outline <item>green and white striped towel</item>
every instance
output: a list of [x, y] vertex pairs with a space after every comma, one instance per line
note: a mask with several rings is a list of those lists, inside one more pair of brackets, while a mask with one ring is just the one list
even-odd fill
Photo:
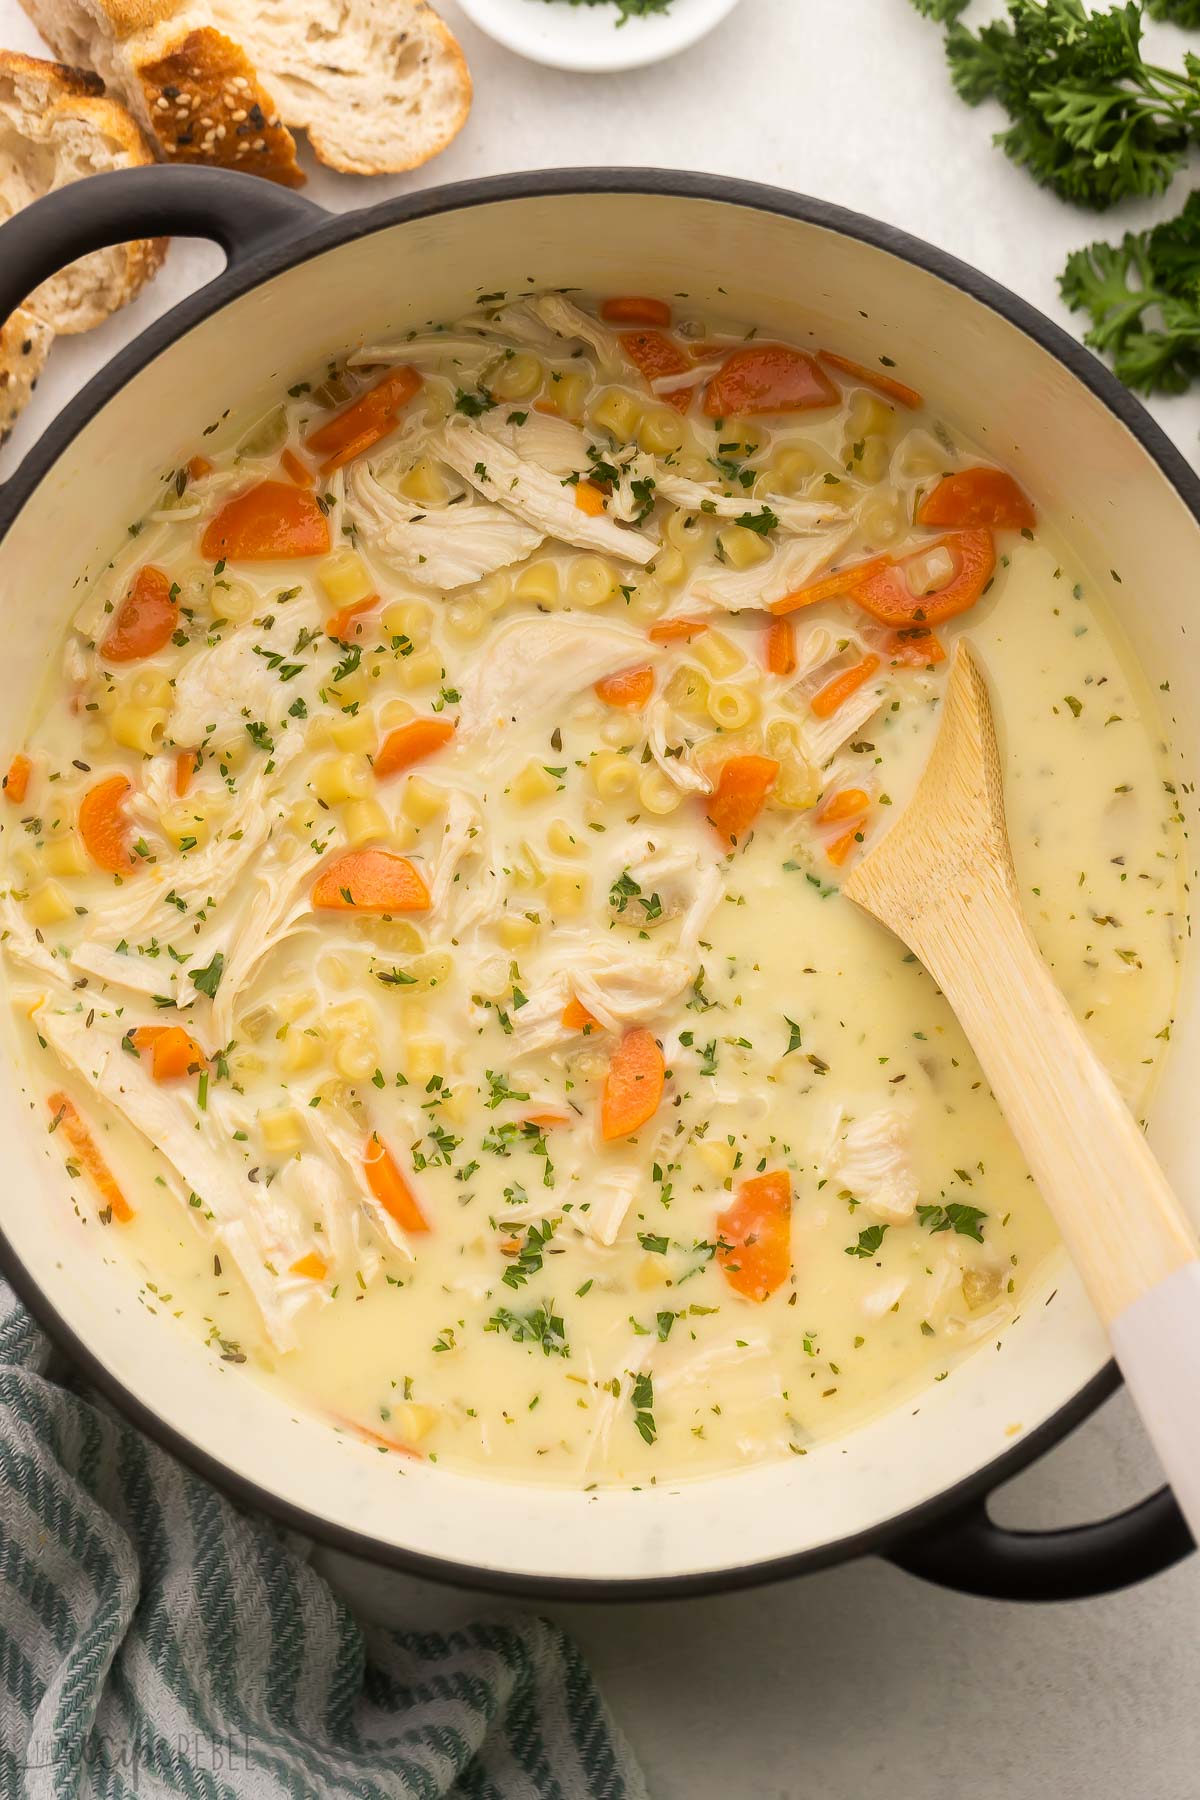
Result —
[[646, 1800], [644, 1783], [575, 1645], [549, 1622], [524, 1617], [441, 1632], [363, 1630], [334, 1593], [268, 1523], [246, 1515], [134, 1430], [92, 1393], [48, 1379], [49, 1344], [7, 1287], [0, 1283], [0, 1800], [149, 1800], [180, 1795], [212, 1800], [441, 1800]]

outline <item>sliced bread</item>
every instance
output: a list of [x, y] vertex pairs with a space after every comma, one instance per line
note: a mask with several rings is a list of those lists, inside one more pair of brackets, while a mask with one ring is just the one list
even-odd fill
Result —
[[22, 308], [18, 308], [0, 327], [0, 446], [6, 441], [16, 419], [30, 398], [43, 368], [55, 335], [52, 327]]
[[[140, 129], [122, 106], [104, 96], [100, 78], [78, 70], [0, 50], [0, 222], [42, 196], [93, 173], [147, 164], [154, 159]], [[25, 301], [26, 309], [58, 335], [91, 329], [134, 296], [160, 265], [166, 250], [165, 239], [139, 241], [92, 252], [45, 282]]]
[[216, 23], [243, 45], [274, 91], [285, 123], [305, 130], [320, 161], [342, 172], [364, 174], [403, 171], [423, 163], [446, 147], [467, 120], [472, 94], [470, 75], [457, 38], [425, 0], [209, 0]]
[[95, 69], [111, 92], [121, 95], [163, 159], [233, 168], [263, 176], [289, 186], [300, 186], [305, 178], [296, 161], [295, 143], [242, 43], [217, 28], [210, 8], [177, 0], [21, 0], [25, 10], [57, 55]]

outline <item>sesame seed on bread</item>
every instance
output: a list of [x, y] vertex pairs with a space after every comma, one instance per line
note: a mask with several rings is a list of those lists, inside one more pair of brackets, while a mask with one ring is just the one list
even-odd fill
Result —
[[176, 0], [21, 0], [26, 12], [57, 54], [96, 70], [110, 91], [121, 96], [163, 159], [233, 168], [259, 174], [288, 186], [301, 186], [305, 178], [296, 161], [294, 138], [280, 119], [278, 107], [238, 38], [216, 27], [212, 8]]
[[14, 423], [31, 396], [43, 368], [55, 335], [51, 326], [19, 307], [0, 327], [0, 445], [7, 441]]
[[274, 92], [285, 124], [305, 130], [319, 160], [342, 172], [364, 174], [405, 171], [426, 161], [446, 147], [462, 127], [470, 109], [473, 86], [458, 40], [426, 0], [340, 0], [332, 8], [323, 0], [210, 0], [214, 21], [242, 44]]
[[210, 26], [190, 32], [162, 55], [137, 61], [133, 71], [161, 153], [169, 160], [213, 164], [262, 175], [288, 186], [302, 185], [305, 179], [296, 162], [295, 143], [241, 46]]

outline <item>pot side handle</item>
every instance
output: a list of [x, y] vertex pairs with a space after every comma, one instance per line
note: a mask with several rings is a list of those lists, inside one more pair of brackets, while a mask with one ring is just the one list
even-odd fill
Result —
[[948, 1517], [926, 1526], [887, 1551], [887, 1559], [907, 1572], [961, 1593], [1012, 1601], [1063, 1601], [1105, 1595], [1165, 1571], [1195, 1548], [1193, 1539], [1170, 1489], [1165, 1486], [1130, 1508], [1110, 1518], [1075, 1527], [1046, 1530], [1015, 1530], [997, 1526], [988, 1514], [986, 1500], [973, 1500]]
[[204, 167], [158, 165], [105, 173], [72, 183], [34, 202], [0, 226], [0, 320], [4, 320], [45, 279], [87, 252], [135, 239], [161, 236], [198, 237], [214, 241], [225, 251], [229, 267], [238, 266], [251, 255], [281, 241], [308, 232], [328, 216], [323, 208], [261, 177]]

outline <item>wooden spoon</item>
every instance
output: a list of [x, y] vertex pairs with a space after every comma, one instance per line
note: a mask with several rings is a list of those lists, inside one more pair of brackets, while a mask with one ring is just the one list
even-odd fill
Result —
[[959, 640], [951, 665], [937, 740], [913, 799], [882, 840], [850, 873], [842, 892], [895, 933], [920, 959], [950, 1001], [1108, 1332], [1117, 1358], [1194, 1536], [1200, 1539], [1200, 1254], [1197, 1237], [1135, 1122], [1059, 991], [1022, 915], [1004, 813], [1002, 773], [986, 682], [965, 643]]

